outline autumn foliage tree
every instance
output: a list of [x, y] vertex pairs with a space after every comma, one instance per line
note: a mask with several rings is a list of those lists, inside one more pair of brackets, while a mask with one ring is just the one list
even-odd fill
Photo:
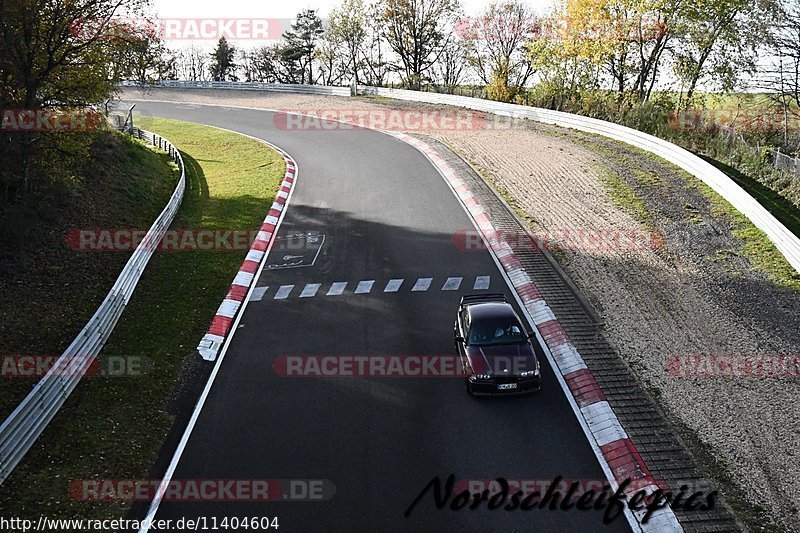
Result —
[[[128, 15], [140, 12], [145, 6], [138, 0], [5, 0], [0, 3], [0, 109], [81, 108], [102, 101], [112, 95], [118, 82], [129, 75], [133, 64], [120, 61], [131, 49], [132, 43], [138, 42], [140, 36], [120, 31], [111, 18], [123, 11]], [[0, 131], [3, 164], [0, 170], [0, 212], [18, 202], [31, 200], [31, 191], [46, 187], [55, 180], [68, 178], [68, 161], [86, 153], [90, 137], [85, 134], [52, 134], [30, 131], [5, 131]]]
[[500, 0], [489, 5], [480, 17], [466, 29], [466, 38], [472, 49], [469, 60], [480, 78], [487, 86], [489, 97], [496, 100], [507, 102], [513, 100], [521, 89], [525, 86], [533, 71], [530, 59], [526, 52], [526, 45], [532, 37], [533, 25], [533, 14], [525, 4], [519, 0]]
[[383, 24], [383, 34], [390, 47], [399, 59], [396, 69], [400, 73], [405, 85], [412, 89], [420, 89], [429, 70], [436, 63], [449, 42], [455, 38], [453, 32], [457, 20], [461, 10], [457, 0], [380, 0], [380, 19]]

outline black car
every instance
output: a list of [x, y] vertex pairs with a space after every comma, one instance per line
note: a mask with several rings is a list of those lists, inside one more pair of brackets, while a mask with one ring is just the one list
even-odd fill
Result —
[[541, 376], [539, 358], [544, 356], [543, 350], [534, 333], [527, 332], [514, 310], [503, 294], [465, 295], [461, 300], [454, 328], [455, 343], [465, 372], [465, 386], [468, 393], [478, 395], [512, 394], [538, 391], [541, 386]]

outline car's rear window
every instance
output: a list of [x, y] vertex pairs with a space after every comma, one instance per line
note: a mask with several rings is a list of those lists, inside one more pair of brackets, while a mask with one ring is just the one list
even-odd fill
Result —
[[520, 343], [525, 337], [522, 328], [518, 322], [514, 319], [504, 317], [502, 318], [486, 318], [477, 320], [473, 320], [469, 330], [468, 341], [469, 345], [488, 345]]

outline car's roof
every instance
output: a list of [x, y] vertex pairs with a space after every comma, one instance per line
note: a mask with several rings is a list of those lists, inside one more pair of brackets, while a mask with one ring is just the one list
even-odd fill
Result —
[[471, 321], [489, 318], [517, 318], [511, 305], [504, 302], [487, 302], [485, 303], [476, 303], [468, 305], [467, 308]]

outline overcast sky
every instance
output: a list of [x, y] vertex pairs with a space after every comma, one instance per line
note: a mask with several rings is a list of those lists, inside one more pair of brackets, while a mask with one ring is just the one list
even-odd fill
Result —
[[[325, 17], [341, 2], [330, 0], [268, 0], [259, 2], [251, 0], [151, 0], [156, 17], [168, 19], [177, 18], [197, 18], [282, 19], [294, 18], [298, 12], [306, 8], [317, 9], [320, 16]], [[490, 0], [461, 0], [466, 16], [478, 16], [488, 4]], [[528, 0], [527, 3], [537, 15], [543, 15], [549, 12], [555, 0]], [[188, 46], [191, 42], [166, 40], [169, 46], [179, 47]], [[262, 44], [262, 42], [252, 40], [240, 42], [246, 48]], [[199, 41], [194, 43], [204, 47], [216, 44]]]
[[[269, 24], [271, 28], [286, 28], [289, 19], [294, 19], [299, 11], [309, 8], [318, 10], [319, 15], [324, 18], [341, 2], [337, 0], [268, 0], [259, 2], [254, 0], [151, 0], [155, 18], [172, 20], [177, 19], [203, 19], [207, 20], [232, 19], [281, 19], [278, 24]], [[176, 49], [186, 48], [190, 45], [195, 45], [210, 51], [216, 44], [218, 38], [194, 40], [185, 38], [177, 40], [165, 39], [167, 46]], [[554, 6], [564, 0], [527, 0], [526, 2], [536, 16], [547, 16], [552, 10]], [[480, 15], [491, 0], [460, 0], [466, 17], [475, 17]], [[233, 43], [244, 49], [251, 49], [271, 42], [266, 40], [252, 39], [240, 40], [232, 39]], [[769, 61], [769, 57], [761, 59], [762, 64]], [[185, 20], [180, 27], [187, 28]]]
[[[270, 0], [259, 2], [247, 0], [151, 0], [159, 17], [197, 17], [288, 18], [294, 17], [300, 10], [307, 8], [318, 9], [321, 16], [326, 16], [339, 2], [327, 0]], [[486, 0], [460, 0], [467, 15], [473, 16], [479, 13], [490, 2]], [[528, 0], [527, 4], [540, 14], [553, 4], [553, 0]]]

